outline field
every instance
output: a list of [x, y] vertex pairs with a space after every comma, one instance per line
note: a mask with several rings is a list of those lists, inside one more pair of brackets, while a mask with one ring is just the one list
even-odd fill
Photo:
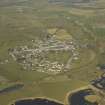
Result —
[[[0, 90], [7, 88], [19, 83], [23, 84], [24, 86], [23, 88], [8, 92], [0, 93], [0, 105], [8, 105], [14, 101], [22, 98], [35, 97], [44, 97], [53, 99], [64, 103], [65, 98], [68, 92], [73, 90], [90, 84], [92, 80], [94, 80], [100, 76], [104, 71], [97, 69], [97, 65], [101, 64], [105, 65], [105, 60], [104, 62], [105, 54], [105, 4], [104, 0], [97, 0], [94, 2], [92, 1], [88, 3], [76, 3], [78, 2], [72, 3], [68, 3], [67, 1], [63, 2], [57, 2], [53, 0], [41, 0], [0, 0]], [[9, 53], [9, 49], [11, 50], [12, 56]], [[38, 56], [36, 52], [35, 53], [37, 47], [38, 52]], [[13, 59], [13, 55], [14, 56], [16, 60]], [[38, 61], [35, 64], [35, 60]], [[26, 52], [30, 51], [30, 53]], [[48, 62], [48, 64], [45, 63]]]

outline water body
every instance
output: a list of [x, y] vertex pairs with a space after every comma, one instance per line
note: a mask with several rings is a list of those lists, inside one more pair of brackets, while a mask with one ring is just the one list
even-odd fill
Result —
[[103, 90], [105, 90], [105, 73], [104, 73], [100, 76], [101, 77], [95, 80], [91, 81], [91, 84], [97, 88]]
[[15, 91], [20, 89], [24, 87], [24, 85], [22, 84], [18, 84], [14, 85], [10, 87], [8, 87], [2, 90], [0, 90], [0, 94], [5, 93], [7, 93]]
[[92, 95], [93, 95], [93, 93], [91, 89], [84, 89], [86, 90], [81, 90], [73, 94], [71, 94], [73, 95], [68, 97], [69, 101], [69, 105], [99, 105], [96, 103], [91, 103], [85, 100], [85, 96]]
[[39, 98], [35, 98], [37, 99], [32, 99], [20, 100], [16, 102], [14, 103], [16, 104], [10, 104], [13, 105], [64, 105], [62, 104], [51, 100]]

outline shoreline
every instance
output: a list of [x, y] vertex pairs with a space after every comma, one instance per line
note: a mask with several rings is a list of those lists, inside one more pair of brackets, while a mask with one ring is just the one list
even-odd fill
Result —
[[69, 105], [70, 104], [68, 98], [70, 96], [74, 93], [79, 91], [82, 90], [87, 89], [91, 89], [91, 86], [90, 85], [86, 85], [88, 86], [81, 87], [77, 89], [70, 91], [66, 94], [66, 96], [64, 100], [64, 105]]
[[28, 100], [31, 99], [29, 100], [42, 99], [47, 99], [45, 100], [56, 102], [60, 104], [65, 105], [65, 104], [55, 99], [50, 98], [46, 97], [25, 97], [27, 98], [22, 98], [15, 100], [14, 100], [10, 103], [7, 105], [15, 105], [15, 102], [19, 102], [17, 101], [21, 100], [19, 101], [24, 100]]

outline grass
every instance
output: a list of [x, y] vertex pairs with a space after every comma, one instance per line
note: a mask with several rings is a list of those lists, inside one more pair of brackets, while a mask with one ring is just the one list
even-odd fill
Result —
[[14, 85], [14, 83], [10, 83], [6, 82], [7, 83], [1, 83], [0, 86], [0, 90], [2, 90], [8, 87], [10, 87]]
[[71, 8], [73, 9], [69, 10], [69, 13], [73, 14], [78, 16], [78, 15], [87, 17], [92, 16], [94, 16], [95, 15], [94, 10], [89, 10], [88, 8], [88, 10], [76, 8]]
[[49, 52], [47, 56], [49, 58], [46, 58], [52, 62], [56, 61], [62, 64], [66, 64], [68, 60], [72, 55], [73, 54], [69, 51], [59, 51], [55, 52], [51, 51], [52, 52]]
[[29, 70], [25, 71], [21, 69], [23, 68], [21, 67], [16, 63], [13, 62], [13, 63], [6, 65], [6, 67], [2, 67], [0, 73], [2, 75], [8, 79], [8, 80], [12, 81], [16, 81], [29, 82], [37, 81], [39, 79], [48, 75], [48, 74], [41, 73], [34, 71], [27, 71]]
[[67, 40], [65, 41], [70, 40], [72, 39], [72, 37], [66, 30], [62, 29], [61, 29], [57, 31], [55, 37], [59, 40], [64, 41]]
[[[88, 64], [92, 62], [93, 62], [96, 57], [96, 53], [94, 51], [88, 49], [82, 50], [81, 50], [78, 58], [80, 58], [72, 63], [72, 68], [77, 68]], [[87, 58], [88, 58], [88, 59], [87, 60]]]
[[90, 95], [84, 98], [89, 102], [93, 102], [91, 103], [98, 102], [100, 99], [100, 97], [96, 95]]
[[[72, 81], [65, 81], [61, 82], [49, 83], [51, 82], [47, 83], [33, 84], [24, 85], [26, 86], [24, 88], [19, 90], [19, 91], [12, 92], [7, 94], [4, 94], [0, 95], [0, 99], [2, 100], [0, 104], [4, 105], [10, 103], [12, 102], [10, 101], [16, 100], [21, 98], [34, 97], [47, 97], [53, 99], [58, 100], [62, 102], [64, 102], [64, 98], [65, 98], [67, 92], [70, 92], [68, 91], [75, 89], [73, 88], [77, 88], [81, 86], [86, 85], [86, 83], [80, 81], [79, 80], [77, 85], [76, 81], [78, 80], [75, 80], [73, 84]], [[6, 99], [6, 101], [2, 101], [5, 99]]]
[[57, 30], [57, 28], [51, 28], [53, 29], [49, 29], [47, 30], [49, 34], [55, 34]]
[[[15, 82], [21, 82], [25, 84], [24, 88], [21, 89], [10, 93], [4, 94], [0, 94], [0, 105], [7, 105], [13, 101], [21, 98], [30, 97], [46, 97], [55, 99], [64, 102], [64, 99], [67, 93], [70, 91], [89, 84], [91, 80], [95, 79], [100, 76], [102, 72], [101, 71], [97, 71], [96, 66], [99, 61], [100, 54], [97, 54], [97, 52], [90, 48], [88, 49], [82, 49], [80, 56], [80, 59], [74, 62], [72, 66], [73, 66], [73, 69], [72, 69], [66, 73], [62, 74], [54, 75], [49, 75], [45, 73], [41, 73], [34, 71], [24, 71], [21, 66], [12, 60], [8, 54], [8, 48], [12, 48], [18, 45], [21, 45], [30, 44], [30, 41], [36, 39], [40, 39], [44, 40], [45, 39], [47, 34], [49, 33], [51, 34], [55, 33], [56, 29], [59, 29], [56, 34], [56, 38], [62, 41], [66, 41], [73, 38], [80, 44], [89, 43], [93, 40], [89, 32], [88, 33], [83, 30], [83, 28], [84, 27], [88, 28], [89, 30], [93, 31], [94, 35], [98, 39], [96, 43], [102, 41], [100, 40], [104, 38], [104, 28], [102, 29], [98, 27], [93, 29], [93, 26], [98, 24], [98, 23], [102, 24], [105, 23], [104, 15], [104, 11], [103, 10], [101, 14], [96, 10], [91, 9], [87, 10], [82, 8], [80, 9], [69, 7], [63, 6], [51, 5], [45, 1], [41, 2], [36, 0], [34, 1], [29, 1], [26, 3], [18, 4], [6, 7], [0, 7], [0, 60], [4, 61], [5, 59], [9, 59], [9, 63], [2, 65], [0, 63], [0, 75], [7, 79], [7, 80], [11, 82], [3, 83], [0, 82], [0, 89], [2, 89], [11, 85]], [[58, 61], [61, 63], [67, 63], [67, 61], [71, 55], [69, 52], [65, 52], [63, 51], [57, 53], [53, 52], [49, 52], [47, 55], [49, 60], [54, 61]], [[79, 25], [75, 23], [75, 21], [80, 21], [78, 22], [85, 24], [83, 25], [85, 26], [81, 27]], [[19, 12], [19, 7], [23, 11]], [[100, 48], [97, 45], [95, 49], [96, 49]], [[102, 19], [100, 19], [100, 16], [102, 16]]]
[[79, 88], [79, 87], [87, 85], [88, 83], [77, 80], [64, 80], [66, 81], [56, 82], [51, 83], [49, 82], [50, 83], [46, 82], [48, 83], [43, 83], [38, 86], [40, 86], [42, 91], [44, 92], [45, 96], [58, 100], [64, 102], [64, 98], [65, 99], [67, 93], [72, 90], [75, 89]]

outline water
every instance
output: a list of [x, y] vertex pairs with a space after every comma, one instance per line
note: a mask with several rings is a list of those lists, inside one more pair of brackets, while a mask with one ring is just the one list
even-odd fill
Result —
[[91, 89], [84, 89], [86, 90], [81, 90], [73, 94], [71, 94], [73, 95], [68, 97], [69, 101], [69, 104], [72, 105], [98, 105], [95, 103], [91, 103], [85, 100], [85, 96], [90, 95], [94, 94], [93, 93]]
[[34, 99], [30, 99], [24, 100], [20, 100], [16, 102], [14, 103], [16, 104], [10, 104], [13, 105], [63, 105], [63, 104], [50, 100], [46, 99], [38, 98]]

